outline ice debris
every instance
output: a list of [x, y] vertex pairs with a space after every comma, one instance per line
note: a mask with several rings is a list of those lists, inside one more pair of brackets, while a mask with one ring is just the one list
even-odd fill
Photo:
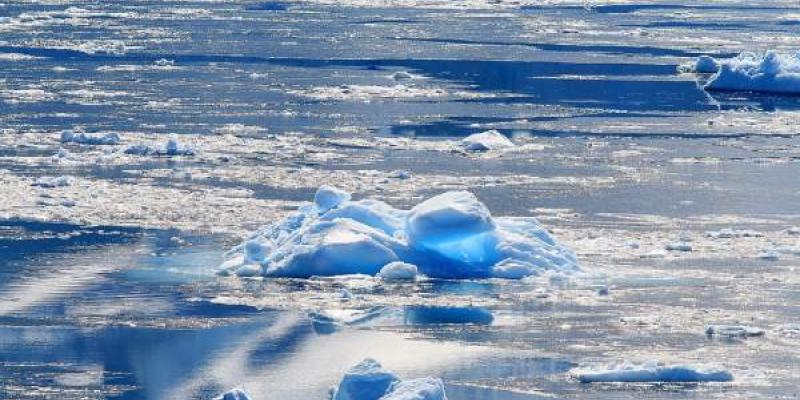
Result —
[[707, 231], [706, 234], [707, 237], [715, 239], [737, 238], [746, 237], [744, 238], [757, 237], [763, 237], [764, 233], [758, 231], [747, 229], [742, 229], [740, 230], [728, 228], [724, 228], [717, 231]]
[[766, 332], [760, 328], [742, 325], [708, 325], [705, 330], [706, 335], [711, 336], [734, 337], [740, 338], [745, 337], [763, 336]]
[[61, 132], [61, 143], [71, 143], [93, 145], [118, 145], [121, 141], [120, 137], [116, 132], [98, 133], [77, 132], [72, 130], [66, 130]]
[[297, 212], [256, 232], [247, 240], [227, 253], [220, 273], [255, 274], [273, 277], [290, 277], [301, 278], [353, 274], [377, 275], [385, 265], [399, 261], [416, 265], [419, 273], [435, 278], [520, 278], [546, 271], [575, 271], [579, 269], [575, 253], [560, 244], [533, 218], [492, 217], [488, 209], [473, 194], [463, 191], [448, 192], [426, 200], [409, 210], [397, 209], [383, 202], [371, 199], [351, 201], [349, 193], [324, 185], [316, 193], [314, 202], [301, 205]]
[[670, 251], [691, 252], [693, 249], [691, 243], [685, 242], [676, 242], [674, 243], [670, 243], [665, 246], [665, 250]]
[[480, 152], [492, 150], [506, 149], [515, 147], [515, 144], [509, 139], [498, 131], [496, 130], [490, 130], [470, 135], [461, 141], [461, 145], [465, 150], [470, 151]]
[[382, 267], [378, 274], [380, 278], [386, 281], [409, 280], [414, 280], [418, 274], [418, 269], [416, 265], [411, 264], [399, 261], [392, 262]]
[[733, 375], [727, 370], [716, 367], [707, 367], [687, 365], [669, 365], [659, 362], [652, 361], [641, 364], [626, 362], [616, 366], [611, 366], [605, 369], [579, 371], [576, 375], [577, 379], [583, 383], [610, 382], [676, 382], [680, 383], [697, 382], [728, 382], [733, 380]]
[[251, 400], [247, 393], [243, 390], [238, 388], [234, 388], [227, 392], [214, 399], [215, 400]]
[[719, 61], [719, 69], [703, 87], [708, 90], [722, 90], [767, 92], [791, 94], [800, 94], [800, 54], [788, 55], [780, 54], [774, 51], [768, 51], [762, 54], [757, 54], [749, 52], [745, 52], [734, 58]]
[[125, 150], [125, 154], [134, 155], [172, 156], [191, 156], [195, 154], [195, 151], [189, 147], [180, 145], [176, 138], [169, 138], [162, 149], [145, 144], [137, 144], [129, 147]]
[[402, 380], [392, 373], [383, 369], [377, 361], [368, 358], [351, 368], [343, 377], [337, 389], [333, 392], [332, 399], [337, 400], [447, 400], [443, 382], [438, 378], [429, 377], [416, 379]]

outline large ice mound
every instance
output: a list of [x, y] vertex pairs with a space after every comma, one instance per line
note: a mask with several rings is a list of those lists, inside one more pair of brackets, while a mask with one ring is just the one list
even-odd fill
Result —
[[742, 53], [738, 56], [730, 59], [718, 61], [719, 68], [703, 88], [710, 90], [752, 91], [792, 94], [800, 94], [800, 54], [788, 55], [779, 54], [773, 51], [768, 51], [762, 55], [748, 52]]
[[678, 383], [701, 382], [728, 382], [733, 380], [732, 374], [724, 369], [716, 367], [706, 367], [686, 365], [670, 365], [652, 361], [641, 364], [635, 364], [627, 362], [617, 366], [613, 366], [605, 369], [580, 371], [576, 375], [579, 381], [583, 383], [608, 382], [620, 382], [624, 383], [637, 382], [673, 382]]
[[449, 278], [483, 278], [487, 277], [520, 278], [548, 270], [573, 271], [578, 269], [577, 258], [571, 250], [561, 245], [533, 218], [492, 217], [488, 209], [473, 194], [463, 191], [448, 192], [426, 200], [409, 210], [397, 209], [383, 202], [371, 199], [352, 201], [349, 194], [323, 185], [315, 195], [315, 202], [302, 205], [295, 213], [256, 232], [243, 243], [229, 251], [222, 266], [223, 272], [233, 272], [241, 276], [295, 277], [299, 278], [351, 274], [377, 275], [388, 263], [403, 262], [417, 266], [419, 273], [432, 277]]
[[430, 377], [416, 379], [402, 380], [392, 373], [386, 370], [375, 360], [367, 358], [350, 369], [344, 376], [332, 395], [332, 400], [447, 400], [442, 379]]

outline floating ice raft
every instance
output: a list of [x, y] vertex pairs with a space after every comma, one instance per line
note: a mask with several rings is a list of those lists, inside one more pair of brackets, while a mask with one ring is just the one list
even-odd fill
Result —
[[351, 201], [350, 194], [324, 185], [317, 192], [314, 203], [302, 205], [297, 212], [256, 232], [247, 240], [227, 253], [221, 273], [235, 273], [241, 276], [293, 277], [298, 278], [353, 274], [377, 275], [385, 266], [398, 262], [415, 265], [420, 273], [431, 277], [448, 278], [481, 278], [490, 277], [521, 278], [548, 270], [574, 271], [579, 269], [575, 254], [560, 244], [533, 218], [492, 217], [488, 209], [473, 194], [463, 191], [448, 192], [426, 200], [409, 210], [400, 210], [380, 201], [369, 199]]
[[725, 369], [714, 367], [706, 367], [687, 365], [668, 365], [656, 362], [650, 362], [642, 364], [635, 364], [626, 362], [621, 365], [597, 370], [586, 370], [578, 372], [576, 376], [581, 383], [617, 382], [622, 383], [658, 383], [662, 382], [677, 383], [712, 382], [728, 382], [733, 380], [733, 375]]
[[[719, 66], [716, 72], [705, 85], [704, 89], [711, 90], [750, 91], [789, 94], [800, 94], [800, 54], [790, 55], [779, 54], [773, 51], [768, 51], [762, 55], [748, 52], [743, 53], [736, 57], [724, 60], [712, 60]], [[709, 66], [712, 61], [706, 60], [702, 63]]]

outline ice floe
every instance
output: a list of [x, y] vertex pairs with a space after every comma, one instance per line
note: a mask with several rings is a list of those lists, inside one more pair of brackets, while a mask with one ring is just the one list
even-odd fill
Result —
[[496, 129], [473, 134], [465, 138], [461, 141], [461, 146], [468, 151], [484, 151], [506, 149], [515, 147], [515, 144], [509, 139], [498, 131]]
[[704, 86], [708, 90], [753, 91], [792, 94], [800, 94], [800, 58], [799, 54], [789, 55], [780, 54], [774, 51], [768, 51], [762, 54], [757, 54], [749, 52], [745, 52], [734, 58], [719, 61], [719, 69]]
[[711, 56], [705, 55], [701, 55], [696, 60], [690, 63], [684, 64], [679, 67], [679, 72], [709, 73], [716, 73], [719, 68], [719, 62]]
[[717, 239], [731, 238], [750, 237], [763, 237], [765, 233], [757, 231], [748, 229], [740, 229], [725, 228], [717, 231], [707, 231], [706, 234], [707, 237]]
[[367, 358], [348, 370], [335, 390], [332, 395], [332, 400], [447, 400], [443, 382], [440, 378], [429, 377], [414, 379], [402, 380], [393, 373], [386, 370], [374, 359]]
[[747, 337], [762, 336], [766, 333], [763, 329], [744, 325], [708, 325], [705, 330], [706, 335], [710, 336], [733, 337], [741, 338], [742, 337]]
[[143, 155], [166, 156], [190, 156], [195, 155], [195, 150], [185, 145], [181, 145], [176, 138], [169, 138], [163, 147], [164, 148], [160, 148], [145, 144], [138, 144], [130, 146], [125, 150], [125, 153], [131, 155]]
[[386, 264], [399, 261], [416, 265], [421, 273], [431, 277], [456, 278], [473, 278], [490, 277], [519, 278], [550, 270], [573, 271], [579, 269], [575, 253], [561, 245], [533, 218], [492, 217], [488, 209], [473, 194], [463, 191], [447, 192], [424, 201], [410, 210], [397, 209], [383, 202], [371, 199], [351, 201], [348, 193], [324, 185], [318, 190], [313, 203], [302, 204], [297, 212], [260, 230], [228, 253], [222, 267], [223, 271], [249, 275], [258, 272], [263, 276], [307, 278], [313, 276], [356, 274], [377, 275]]
[[652, 361], [640, 364], [636, 364], [629, 362], [625, 362], [620, 365], [612, 366], [605, 368], [578, 371], [574, 374], [581, 383], [620, 382], [626, 383], [635, 382], [675, 382], [679, 383], [700, 382], [728, 382], [733, 380], [733, 375], [727, 370], [717, 367], [710, 367], [687, 365], [671, 365], [659, 362]]

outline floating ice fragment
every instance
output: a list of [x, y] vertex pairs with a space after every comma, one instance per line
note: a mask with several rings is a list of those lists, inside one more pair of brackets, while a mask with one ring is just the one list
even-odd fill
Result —
[[400, 179], [408, 179], [411, 177], [411, 173], [409, 171], [405, 170], [397, 170], [390, 172], [388, 176], [389, 178]]
[[470, 151], [482, 152], [484, 151], [505, 149], [515, 147], [515, 144], [505, 136], [496, 130], [490, 130], [484, 132], [473, 134], [465, 138], [461, 141], [461, 145], [465, 150]]
[[[559, 244], [532, 218], [493, 218], [486, 207], [470, 192], [448, 192], [424, 201], [409, 211], [396, 209], [383, 202], [370, 199], [351, 201], [348, 193], [323, 185], [316, 194], [314, 204], [304, 205], [293, 215], [267, 226], [226, 255], [225, 269], [234, 270], [241, 264], [254, 263], [263, 267], [264, 275], [305, 278], [312, 276], [355, 274], [375, 275], [387, 264], [398, 261], [416, 265], [419, 273], [434, 277], [457, 278], [490, 277], [518, 278], [549, 270], [560, 271], [573, 271], [578, 269], [575, 253]], [[260, 246], [256, 250], [253, 241]]]
[[383, 369], [379, 362], [373, 359], [367, 358], [351, 368], [344, 376], [341, 381], [332, 398], [334, 400], [378, 400], [386, 394], [392, 384], [399, 380], [396, 375]]
[[243, 390], [238, 388], [234, 388], [216, 398], [215, 400], [251, 400], [247, 393]]
[[691, 244], [687, 242], [677, 242], [673, 243], [670, 243], [665, 246], [665, 250], [670, 251], [672, 251], [691, 252], [693, 249]]
[[398, 261], [397, 262], [393, 262], [386, 265], [379, 271], [378, 276], [382, 279], [387, 281], [400, 280], [414, 280], [418, 273], [418, 269], [416, 265]]
[[685, 64], [679, 66], [679, 71], [682, 72], [707, 73], [716, 73], [719, 68], [719, 64], [716, 59], [710, 56], [706, 55], [700, 55], [694, 62]]
[[684, 383], [695, 382], [728, 382], [733, 380], [732, 374], [724, 369], [716, 367], [707, 367], [687, 365], [668, 365], [663, 363], [651, 361], [643, 364], [634, 364], [627, 361], [621, 365], [612, 366], [605, 369], [577, 371], [576, 376], [581, 383], [610, 382], [672, 382]]
[[120, 137], [116, 132], [97, 133], [76, 132], [72, 130], [66, 130], [61, 132], [61, 142], [66, 143], [72, 143], [94, 145], [118, 145], [121, 141]]
[[719, 61], [719, 69], [710, 79], [704, 88], [708, 90], [722, 90], [767, 92], [791, 94], [800, 94], [800, 55], [782, 55], [770, 50], [762, 54], [745, 52], [734, 58]]
[[72, 178], [67, 176], [59, 176], [57, 177], [41, 177], [36, 179], [31, 185], [40, 187], [45, 188], [51, 188], [71, 186], [72, 182]]
[[746, 229], [738, 230], [733, 229], [729, 228], [725, 228], [717, 231], [707, 231], [705, 236], [716, 239], [729, 238], [752, 237], [763, 237], [764, 233], [753, 230]]
[[776, 261], [780, 259], [780, 253], [776, 251], [772, 250], [767, 250], [759, 252], [756, 256], [756, 257], [763, 260], [772, 261]]
[[440, 378], [427, 377], [426, 378], [412, 379], [396, 382], [391, 388], [389, 392], [379, 400], [447, 400], [443, 382]]
[[132, 145], [125, 150], [125, 153], [131, 155], [142, 155], [165, 156], [191, 156], [195, 154], [195, 151], [189, 147], [180, 145], [176, 138], [169, 138], [162, 149], [143, 144]]
[[403, 71], [398, 71], [393, 74], [392, 77], [395, 80], [400, 80], [413, 79], [414, 77], [413, 75], [407, 72]]
[[412, 325], [425, 325], [458, 324], [489, 325], [494, 321], [494, 316], [489, 310], [479, 307], [458, 307], [436, 306], [410, 306], [405, 309], [405, 323]]
[[741, 325], [710, 325], [706, 327], [705, 332], [708, 336], [715, 336], [713, 335], [728, 337], [747, 337], [762, 336], [765, 334], [765, 330], [755, 327]]

